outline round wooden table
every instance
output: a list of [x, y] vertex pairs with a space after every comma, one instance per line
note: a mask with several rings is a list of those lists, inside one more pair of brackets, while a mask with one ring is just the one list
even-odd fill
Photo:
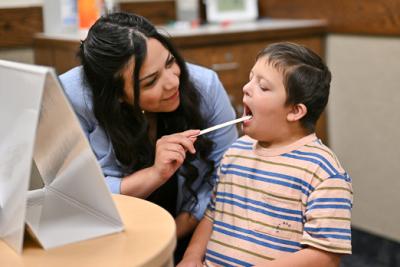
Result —
[[52, 249], [46, 251], [41, 248], [38, 243], [28, 237], [24, 240], [24, 247], [22, 255], [19, 255], [9, 247], [2, 241], [0, 241], [0, 267], [34, 267], [38, 266], [76, 267], [80, 266], [95, 267], [105, 266], [109, 267], [138, 266], [148, 267], [173, 266], [173, 254], [176, 244], [176, 230], [174, 220], [170, 214], [160, 207], [150, 202], [141, 199], [119, 195], [114, 195], [113, 197], [125, 227], [123, 232], [75, 243]]

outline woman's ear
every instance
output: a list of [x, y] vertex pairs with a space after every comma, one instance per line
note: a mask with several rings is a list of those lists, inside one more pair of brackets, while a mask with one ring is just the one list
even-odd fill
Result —
[[291, 111], [288, 113], [287, 118], [288, 121], [291, 122], [299, 121], [302, 118], [307, 114], [307, 108], [304, 104], [300, 103], [301, 104], [297, 104], [293, 105]]

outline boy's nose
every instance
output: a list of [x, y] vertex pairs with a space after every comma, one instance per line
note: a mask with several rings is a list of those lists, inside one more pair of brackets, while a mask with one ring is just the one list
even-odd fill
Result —
[[247, 95], [249, 95], [251, 90], [251, 83], [250, 81], [244, 85], [242, 89], [244, 94]]

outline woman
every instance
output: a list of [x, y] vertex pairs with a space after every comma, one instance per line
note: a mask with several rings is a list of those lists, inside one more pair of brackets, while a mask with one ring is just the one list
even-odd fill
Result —
[[79, 54], [82, 66], [75, 68], [60, 76], [61, 81], [104, 173], [109, 188], [113, 192], [147, 199], [165, 208], [175, 217], [179, 251], [181, 241], [190, 235], [205, 211], [209, 198], [215, 171], [223, 153], [238, 136], [234, 125], [204, 136], [195, 137], [200, 129], [233, 119], [234, 113], [226, 93], [214, 72], [198, 66], [186, 64], [167, 38], [160, 34], [150, 22], [138, 15], [122, 13], [114, 13], [99, 19], [90, 29], [86, 40], [81, 43]]

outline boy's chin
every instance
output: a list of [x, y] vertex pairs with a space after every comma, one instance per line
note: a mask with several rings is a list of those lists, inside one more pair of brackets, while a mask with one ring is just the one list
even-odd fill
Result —
[[242, 130], [243, 134], [248, 136], [254, 139], [255, 139], [254, 137], [254, 133], [252, 133], [252, 131], [248, 128], [250, 127], [243, 127], [242, 125]]
[[252, 139], [259, 141], [261, 140], [268, 139], [265, 135], [264, 133], [260, 133], [259, 131], [250, 130], [249, 128], [243, 127], [242, 130], [243, 134], [251, 138]]

